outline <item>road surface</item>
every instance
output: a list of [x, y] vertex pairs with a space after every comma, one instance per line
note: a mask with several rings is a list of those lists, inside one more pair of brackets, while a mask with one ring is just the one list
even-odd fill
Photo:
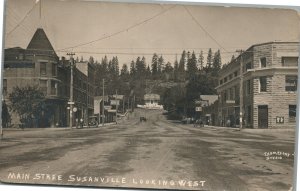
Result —
[[[216, 127], [208, 127], [196, 128], [191, 125], [183, 125], [178, 122], [167, 120], [162, 111], [137, 109], [117, 124], [98, 128], [82, 129], [71, 129], [55, 128], [43, 129], [5, 130], [4, 138], [0, 143], [0, 177], [2, 181], [8, 182], [44, 184], [75, 185], [112, 187], [116, 186], [123, 187], [153, 188], [195, 190], [260, 190], [289, 190], [292, 185], [294, 150], [294, 131], [266, 131], [252, 130], [240, 131], [236, 129]], [[140, 116], [146, 116], [147, 122], [140, 122]]]

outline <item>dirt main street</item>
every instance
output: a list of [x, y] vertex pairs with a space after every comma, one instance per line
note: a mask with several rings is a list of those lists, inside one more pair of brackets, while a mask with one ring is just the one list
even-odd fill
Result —
[[[75, 185], [115, 187], [113, 186], [128, 187], [172, 189], [201, 190], [288, 190], [292, 187], [294, 150], [294, 131], [260, 131], [254, 130], [240, 131], [236, 129], [212, 127], [195, 128], [191, 125], [183, 125], [178, 122], [167, 120], [160, 110], [138, 110], [119, 121], [117, 125], [86, 129], [39, 129], [19, 131], [6, 130], [4, 138], [0, 144], [0, 177], [2, 181], [8, 182], [46, 184]], [[138, 121], [140, 116], [146, 116], [147, 122]]]

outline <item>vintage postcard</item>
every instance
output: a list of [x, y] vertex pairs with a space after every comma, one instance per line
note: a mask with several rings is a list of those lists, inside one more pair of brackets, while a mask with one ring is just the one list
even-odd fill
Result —
[[86, 186], [112, 188], [138, 188], [186, 190], [293, 190], [297, 98], [299, 51], [299, 12], [293, 9], [245, 8], [168, 3], [122, 3], [97, 1], [63, 0], [7, 0], [5, 6], [4, 54], [2, 88], [2, 116], [0, 150], [0, 180], [4, 183], [13, 183], [49, 185]]

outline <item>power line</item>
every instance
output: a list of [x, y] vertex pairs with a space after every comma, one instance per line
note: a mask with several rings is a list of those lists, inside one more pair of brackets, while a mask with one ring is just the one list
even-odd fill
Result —
[[[114, 50], [112, 49], [119, 50], [154, 50], [158, 49], [169, 50], [197, 50], [210, 49], [208, 48], [215, 49], [219, 49], [219, 46], [218, 48], [210, 47], [102, 47], [98, 48], [90, 48], [92, 49], [99, 50], [103, 49], [107, 49]], [[244, 46], [234, 46], [230, 47], [226, 47], [229, 48], [235, 48], [233, 49], [240, 48], [244, 48]]]
[[[152, 53], [146, 52], [148, 53], [144, 52], [100, 52], [84, 51], [76, 51], [76, 53], [93, 54], [99, 54], [106, 55], [104, 54], [110, 55], [114, 54], [119, 55], [153, 55], [155, 53], [161, 55], [159, 54], [166, 55], [176, 55], [180, 54], [178, 52], [176, 53], [170, 53], [154, 52], [150, 52]], [[224, 53], [224, 52], [221, 54], [228, 54], [237, 53], [234, 51], [230, 52], [228, 52]], [[57, 51], [60, 52], [68, 52], [66, 51]], [[206, 54], [209, 52], [204, 52], [202, 53]]]
[[19, 23], [9, 32], [7, 33], [7, 37], [8, 36], [18, 28], [23, 22], [31, 13], [34, 9], [37, 3], [34, 3], [33, 7], [29, 10]]
[[213, 36], [201, 25], [189, 10], [186, 6], [183, 6], [187, 12], [198, 26], [213, 40], [216, 44], [226, 52], [228, 52]]
[[[6, 23], [12, 26], [10, 27], [13, 28], [18, 24], [20, 19], [18, 15], [17, 17], [18, 14], [12, 9], [8, 7], [7, 8], [7, 14], [9, 14], [9, 16], [7, 16], [7, 21]], [[28, 34], [26, 32], [26, 36], [27, 35], [31, 33], [31, 32], [26, 26], [22, 25], [19, 26], [23, 28], [22, 32], [23, 31], [28, 32]]]
[[69, 47], [67, 47], [59, 50], [63, 50], [75, 48], [86, 45], [94, 43], [102, 40], [107, 39], [114, 36], [118, 35], [124, 32], [128, 32], [129, 30], [137, 27], [152, 20], [177, 6], [175, 5], [173, 6], [168, 8], [149, 18], [133, 25], [129, 26], [129, 27], [124, 29], [111, 34], [112, 35], [105, 36], [98, 39], [83, 43]]
[[[147, 52], [133, 52], [135, 51], [129, 52], [121, 52], [109, 51], [105, 52], [99, 51], [89, 51], [79, 50], [75, 51], [76, 53], [89, 54], [95, 54], [106, 55], [104, 54], [111, 55], [133, 55], [153, 55], [154, 53], [164, 55], [175, 55], [175, 56], [179, 54], [179, 56], [184, 49], [186, 52], [190, 52], [194, 50], [192, 48], [191, 50], [185, 49], [183, 48], [181, 52], [163, 52], [159, 51]], [[53, 53], [55, 52], [64, 53], [70, 52], [67, 50], [59, 50], [41, 49], [26, 49], [24, 50], [33, 51], [37, 51]], [[230, 57], [232, 54], [236, 54], [236, 51], [228, 51], [226, 52], [221, 52], [222, 55], [226, 56], [229, 54]], [[203, 51], [202, 50], [203, 54], [208, 54], [208, 51]], [[250, 52], [250, 51], [244, 51], [246, 52]], [[256, 51], [252, 51], [251, 52], [255, 52]], [[198, 54], [197, 52], [194, 54]]]
[[[172, 53], [164, 52], [144, 52], [114, 52], [116, 51], [110, 52], [92, 51], [85, 51], [79, 50], [75, 52], [77, 53], [92, 54], [102, 54], [102, 55], [106, 54], [110, 55], [112, 54], [129, 55], [153, 55], [154, 53], [158, 54], [167, 55], [177, 55], [181, 53], [177, 52], [170, 52]], [[65, 53], [63, 52], [68, 52], [70, 51], [64, 50], [56, 50], [58, 51], [53, 50], [37, 49], [27, 49], [25, 50], [34, 51], [51, 52], [58, 52]], [[230, 51], [226, 52], [221, 52], [221, 54], [229, 54], [236, 53], [236, 51]], [[185, 48], [186, 52], [191, 52], [186, 49]], [[204, 54], [206, 54], [209, 52], [205, 52], [203, 51]], [[182, 50], [184, 50], [183, 48]]]

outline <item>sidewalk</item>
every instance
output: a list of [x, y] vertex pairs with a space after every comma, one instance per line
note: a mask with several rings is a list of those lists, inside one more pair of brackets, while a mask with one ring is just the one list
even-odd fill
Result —
[[296, 133], [295, 129], [271, 129], [273, 128], [266, 129], [262, 129], [244, 128], [242, 129], [230, 127], [214, 126], [205, 126], [204, 128], [208, 129], [221, 130], [235, 131], [238, 132], [238, 131], [242, 133], [258, 134], [263, 135], [283, 136], [283, 134], [288, 136], [292, 135], [296, 135]]
[[209, 126], [205, 125], [204, 127], [218, 129], [224, 129], [239, 130], [247, 132], [256, 132], [254, 131], [261, 132], [268, 132], [272, 131], [273, 133], [273, 131], [284, 132], [295, 132], [295, 128], [286, 128], [282, 129], [278, 128], [260, 128], [256, 129], [252, 128], [243, 128], [241, 129], [237, 127], [232, 127], [216, 126]]

